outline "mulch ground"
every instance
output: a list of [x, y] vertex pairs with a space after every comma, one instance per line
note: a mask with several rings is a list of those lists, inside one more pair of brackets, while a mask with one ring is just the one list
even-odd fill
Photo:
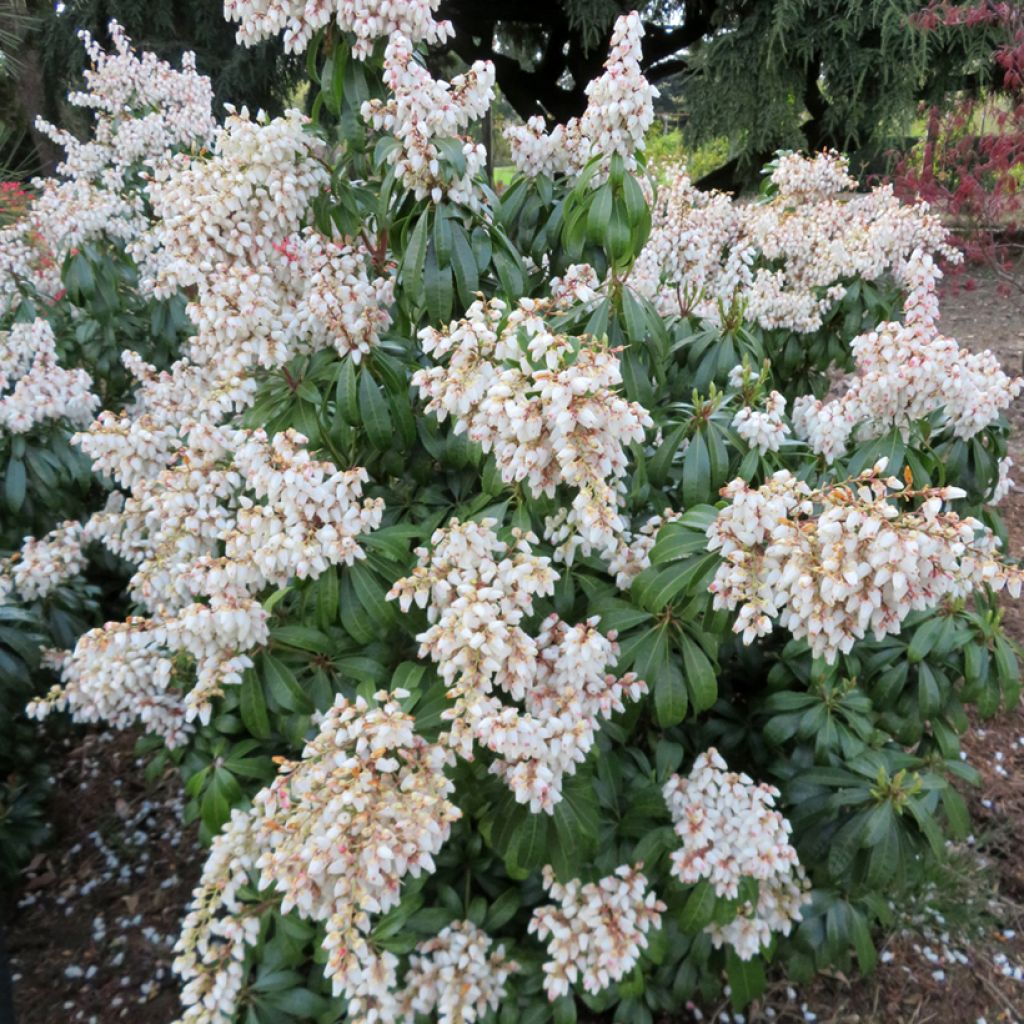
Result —
[[[134, 736], [89, 730], [56, 746], [55, 842], [28, 867], [20, 891], [0, 906], [7, 918], [18, 1024], [135, 1024], [168, 1024], [177, 1017], [177, 988], [169, 967], [179, 922], [203, 860], [192, 830], [181, 825], [182, 799], [178, 779], [171, 774], [148, 786], [133, 752]], [[966, 756], [982, 775], [982, 786], [968, 794], [976, 826], [975, 836], [955, 853], [959, 872], [936, 880], [933, 891], [893, 909], [900, 925], [887, 937], [878, 969], [870, 978], [831, 975], [797, 991], [780, 981], [746, 1016], [730, 1014], [726, 1006], [684, 1010], [678, 1020], [703, 1020], [720, 1024], [753, 1024], [760, 1021], [852, 1024], [1024, 1024], [1024, 710], [978, 724], [964, 743]], [[971, 348], [992, 348], [1008, 372], [1024, 371], [1024, 309], [1021, 300], [998, 295], [994, 282], [983, 277], [944, 300], [942, 329]], [[1003, 501], [1014, 554], [1024, 551], [1024, 403], [1011, 411], [1015, 429], [1015, 459], [1022, 488]], [[1008, 604], [1006, 615], [1012, 634], [1024, 642], [1024, 603]]]
[[55, 841], [29, 864], [13, 909], [8, 941], [12, 964], [17, 1024], [112, 1024], [118, 1022], [165, 1024], [175, 1019], [178, 1007], [177, 985], [170, 968], [181, 916], [203, 861], [193, 830], [182, 826], [183, 804], [179, 777], [172, 773], [148, 786], [144, 780], [144, 763], [133, 756], [134, 735], [89, 730], [72, 739], [60, 741], [50, 753], [51, 763], [59, 767], [52, 807]]

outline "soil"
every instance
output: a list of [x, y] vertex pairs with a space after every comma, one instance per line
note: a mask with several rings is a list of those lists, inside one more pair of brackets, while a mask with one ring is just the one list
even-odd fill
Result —
[[[133, 750], [134, 737], [95, 730], [62, 741], [52, 760], [59, 765], [54, 803], [55, 841], [27, 869], [8, 924], [18, 1024], [117, 1024], [124, 1021], [169, 1024], [177, 1015], [177, 990], [170, 968], [179, 921], [203, 860], [192, 829], [181, 826], [181, 786], [173, 773], [147, 784]], [[968, 794], [977, 829], [962, 851], [966, 873], [937, 883], [936, 898], [893, 909], [901, 923], [887, 938], [877, 970], [869, 977], [822, 976], [798, 992], [780, 981], [744, 1016], [730, 1013], [726, 1006], [683, 1010], [676, 1022], [702, 1020], [728, 1024], [763, 1021], [850, 1024], [1024, 1024], [1024, 738], [1024, 709], [978, 724], [963, 744], [968, 760], [982, 773], [982, 785]], [[949, 291], [943, 302], [942, 330], [973, 349], [992, 348], [1008, 372], [1024, 373], [1024, 300], [1000, 294], [994, 281], [983, 276]], [[1012, 453], [1023, 486], [1002, 503], [1013, 554], [1024, 552], [1024, 400], [1011, 411], [1016, 449]], [[1006, 614], [1013, 635], [1024, 643], [1024, 602], [1008, 602]]]
[[203, 861], [193, 830], [181, 825], [184, 807], [179, 778], [174, 772], [147, 785], [144, 762], [134, 756], [134, 735], [95, 730], [59, 742], [50, 753], [51, 764], [59, 765], [51, 810], [56, 838], [49, 849], [37, 855], [26, 870], [8, 934], [17, 1024], [112, 1024], [116, 1022], [167, 1024], [178, 1015], [178, 988], [170, 966], [181, 917]]

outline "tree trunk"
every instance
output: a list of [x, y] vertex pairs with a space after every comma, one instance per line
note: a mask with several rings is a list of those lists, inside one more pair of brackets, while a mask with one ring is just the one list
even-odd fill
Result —
[[935, 150], [940, 128], [940, 115], [937, 105], [929, 108], [929, 114], [922, 166], [922, 176], [925, 181], [932, 182], [934, 177]]
[[46, 92], [42, 66], [37, 50], [26, 36], [26, 10], [15, 0], [0, 0], [0, 28], [5, 34], [19, 40], [16, 51], [10, 55], [12, 75], [16, 96], [27, 126], [37, 157], [37, 172], [47, 175], [53, 174], [63, 155], [59, 146], [36, 128], [36, 118], [45, 114], [46, 106]]
[[28, 122], [28, 126], [38, 159], [40, 173], [44, 175], [52, 175], [63, 156], [63, 150], [36, 127], [36, 118], [44, 115], [45, 105], [45, 88], [40, 61], [34, 49], [23, 47], [20, 57], [20, 64], [16, 73], [17, 94], [21, 108]]

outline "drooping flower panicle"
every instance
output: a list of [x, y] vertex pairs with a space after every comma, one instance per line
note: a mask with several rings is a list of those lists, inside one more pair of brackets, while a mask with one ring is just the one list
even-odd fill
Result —
[[708, 880], [719, 899], [737, 899], [744, 878], [758, 881], [757, 902], [748, 901], [739, 907], [736, 918], [726, 924], [712, 923], [707, 929], [716, 947], [729, 944], [743, 960], [749, 960], [767, 946], [774, 933], [789, 934], [795, 922], [800, 920], [807, 882], [789, 838], [792, 827], [774, 807], [780, 791], [765, 784], [756, 785], [746, 774], [731, 772], [721, 755], [713, 747], [697, 757], [688, 777], [672, 776], [662, 790], [682, 846], [672, 854], [671, 873], [686, 885]]

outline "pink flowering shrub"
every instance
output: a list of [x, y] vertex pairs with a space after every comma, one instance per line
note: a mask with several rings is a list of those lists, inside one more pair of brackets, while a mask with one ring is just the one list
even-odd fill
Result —
[[520, 175], [499, 198], [486, 186], [469, 128], [490, 106], [494, 70], [482, 62], [449, 81], [433, 77], [417, 46], [447, 37], [434, 0], [375, 3], [228, 3], [243, 44], [283, 31], [288, 47], [310, 52], [314, 116], [291, 111], [273, 120], [232, 109], [204, 147], [180, 148], [152, 167], [146, 221], [127, 244], [146, 296], [187, 295], [191, 334], [167, 369], [126, 352], [132, 401], [90, 413], [73, 442], [117, 491], [105, 509], [38, 539], [11, 587], [31, 594], [79, 567], [81, 542], [97, 540], [134, 567], [126, 589], [132, 613], [87, 631], [61, 658], [61, 680], [30, 712], [143, 727], [152, 756], [178, 764], [209, 855], [177, 943], [183, 1022], [574, 1022], [580, 1009], [639, 1024], [729, 989], [736, 1007], [759, 998], [769, 968], [795, 978], [874, 965], [873, 932], [902, 886], [970, 827], [957, 784], [974, 778], [958, 754], [970, 704], [986, 715], [1018, 700], [1017, 649], [1003, 633], [996, 595], [1018, 596], [1022, 580], [995, 506], [1011, 485], [1005, 411], [1023, 384], [939, 332], [936, 255], [956, 258], [936, 217], [883, 188], [859, 194], [840, 154], [780, 155], [756, 204], [695, 190], [681, 167], [649, 177], [642, 152], [653, 92], [639, 73], [640, 18], [622, 16], [584, 116], [547, 134], [536, 124], [510, 133]]
[[946, 216], [957, 244], [964, 251], [967, 265], [984, 266], [997, 276], [1000, 295], [1024, 292], [1024, 279], [1020, 264], [1024, 223], [1024, 194], [1020, 172], [1024, 157], [1024, 4], [1007, 0], [980, 3], [975, 0], [931, 0], [909, 18], [911, 27], [924, 34], [953, 31], [961, 34], [980, 50], [982, 91], [966, 91], [943, 103], [921, 109], [926, 121], [925, 137], [909, 150], [895, 154], [889, 176], [900, 197], [923, 198]]

